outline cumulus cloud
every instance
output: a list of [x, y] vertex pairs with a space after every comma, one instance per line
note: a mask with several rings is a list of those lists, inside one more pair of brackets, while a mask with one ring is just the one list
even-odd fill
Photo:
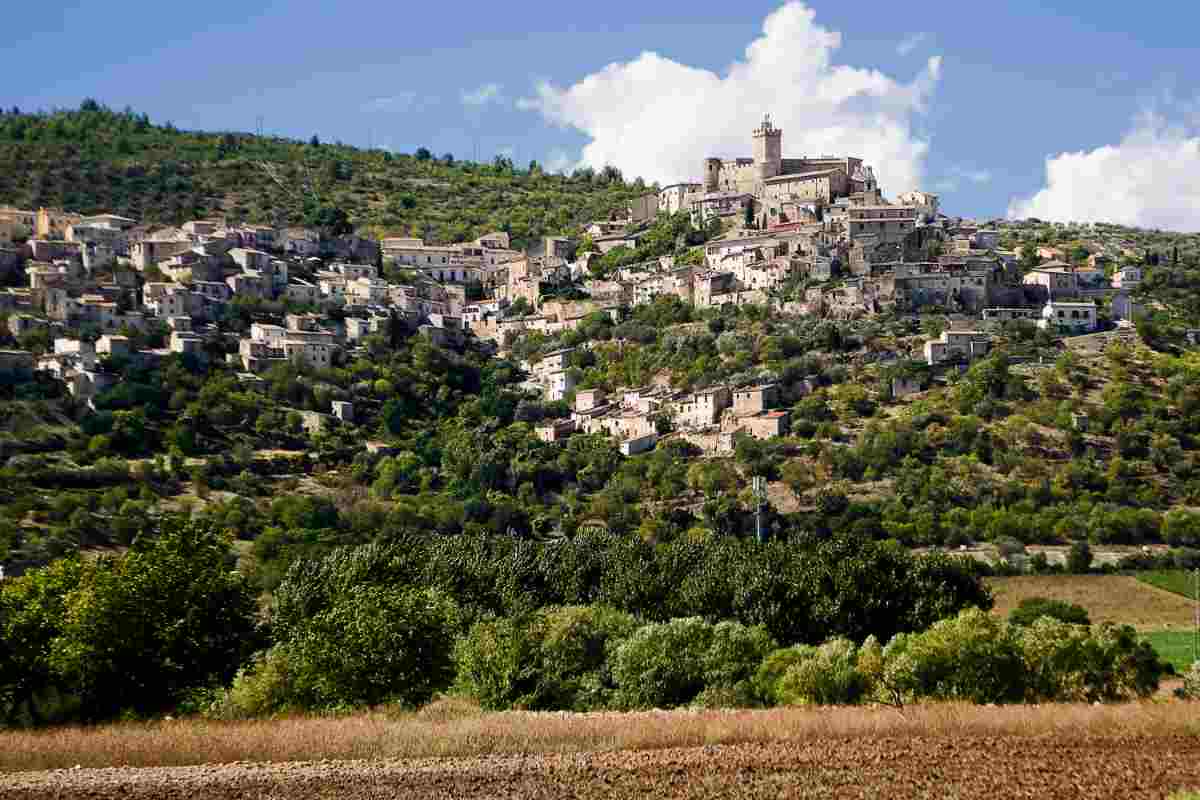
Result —
[[504, 102], [502, 86], [496, 83], [487, 83], [475, 89], [462, 92], [461, 98], [463, 105], [480, 108], [493, 103], [500, 104]]
[[924, 32], [911, 34], [897, 44], [896, 51], [899, 56], [908, 56], [924, 43], [929, 38], [929, 34]]
[[1173, 124], [1157, 113], [1144, 113], [1137, 118], [1132, 128], [1118, 144], [1104, 146], [1088, 151], [1069, 152], [1050, 157], [1046, 160], [1046, 186], [1031, 197], [1014, 201], [1008, 209], [1011, 218], [1033, 217], [1054, 221], [1109, 222], [1134, 226], [1183, 231], [1200, 231], [1200, 127], [1193, 123]]
[[583, 149], [581, 162], [594, 167], [615, 164], [627, 175], [668, 182], [697, 178], [705, 156], [751, 156], [750, 132], [767, 112], [784, 131], [784, 157], [831, 154], [860, 156], [873, 166], [884, 190], [892, 194], [918, 187], [928, 143], [914, 131], [914, 118], [923, 112], [939, 77], [941, 58], [930, 58], [925, 69], [907, 84], [874, 70], [834, 64], [834, 56], [843, 41], [840, 34], [817, 25], [814, 12], [802, 2], [787, 3], [766, 18], [761, 36], [748, 45], [743, 58], [719, 73], [682, 64], [650, 51], [627, 63], [614, 63], [566, 88], [544, 82], [537, 87], [536, 96], [518, 101], [519, 108], [539, 111], [549, 122], [584, 132], [591, 140]]

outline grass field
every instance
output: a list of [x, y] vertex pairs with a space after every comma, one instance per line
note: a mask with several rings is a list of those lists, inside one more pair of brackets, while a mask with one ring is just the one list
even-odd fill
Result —
[[1195, 603], [1183, 596], [1164, 590], [1133, 577], [1093, 575], [1083, 576], [1049, 575], [988, 579], [996, 600], [994, 613], [1006, 617], [1024, 599], [1030, 597], [1046, 597], [1074, 603], [1086, 608], [1093, 623], [1109, 622], [1132, 625], [1140, 631], [1191, 630], [1193, 623]]
[[1194, 658], [1194, 631], [1157, 631], [1144, 633], [1143, 638], [1150, 642], [1162, 659], [1173, 664], [1177, 671], [1181, 673], [1189, 670]]
[[1194, 573], [1181, 570], [1166, 570], [1137, 573], [1138, 580], [1155, 587], [1196, 601], [1196, 579]]
[[1061, 705], [984, 707], [967, 704], [930, 704], [897, 709], [879, 707], [785, 708], [762, 711], [694, 711], [572, 714], [508, 712], [487, 714], [454, 699], [438, 701], [420, 712], [399, 714], [376, 712], [340, 717], [307, 717], [239, 722], [221, 722], [197, 719], [24, 731], [0, 731], [0, 772], [121, 766], [149, 767], [231, 763], [236, 761], [279, 762], [368, 759], [402, 759], [657, 750], [756, 743], [808, 742], [829, 739], [880, 739], [896, 742], [914, 738], [1065, 737], [1079, 742], [1094, 737], [1200, 737], [1200, 721], [1174, 703], [1143, 702], [1107, 706]]

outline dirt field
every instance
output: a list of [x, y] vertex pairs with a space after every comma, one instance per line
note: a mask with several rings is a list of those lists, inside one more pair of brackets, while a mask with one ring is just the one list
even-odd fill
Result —
[[6, 798], [188, 798], [454, 798], [678, 798], [736, 797], [751, 798], [1054, 798], [1058, 800], [1113, 798], [1162, 800], [1174, 791], [1200, 785], [1200, 738], [1165, 738], [1150, 740], [1117, 738], [1088, 741], [1050, 738], [976, 739], [835, 739], [802, 743], [765, 743], [648, 751], [486, 757], [398, 762], [337, 762], [144, 769], [79, 770], [22, 774], [0, 779], [0, 794]]
[[1024, 576], [1020, 577], [987, 579], [997, 601], [993, 612], [1006, 617], [1025, 597], [1040, 596], [1069, 601], [1086, 608], [1093, 623], [1110, 622], [1132, 625], [1140, 630], [1186, 629], [1193, 625], [1194, 603], [1184, 597], [1144, 584], [1133, 577], [1115, 576]]

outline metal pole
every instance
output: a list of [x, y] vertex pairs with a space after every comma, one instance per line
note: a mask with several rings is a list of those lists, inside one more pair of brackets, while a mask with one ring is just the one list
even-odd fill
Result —
[[764, 540], [762, 525], [762, 510], [765, 479], [761, 476], [754, 476], [752, 483], [753, 491], [756, 501], [756, 535], [757, 541], [761, 544]]

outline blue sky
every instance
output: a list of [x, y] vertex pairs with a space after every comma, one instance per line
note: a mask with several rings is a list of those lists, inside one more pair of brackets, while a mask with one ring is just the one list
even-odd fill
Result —
[[[721, 118], [722, 136], [706, 135], [692, 116], [682, 115], [677, 130], [626, 105], [619, 88], [569, 90], [610, 63], [629, 65], [649, 50], [670, 61], [662, 71], [629, 68], [629, 76], [642, 79], [627, 104], [660, 105], [654, 91], [678, 102], [692, 76], [683, 65], [724, 77], [783, 2], [612, 1], [602, 5], [553, 2], [475, 3], [262, 2], [218, 0], [192, 5], [134, 0], [113, 4], [48, 1], [7, 7], [0, 67], [6, 76], [0, 103], [30, 109], [76, 105], [87, 96], [187, 128], [253, 130], [260, 114], [271, 132], [411, 151], [419, 145], [465, 157], [511, 153], [518, 162], [573, 164], [590, 152], [642, 172], [658, 168], [669, 147], [690, 159], [705, 146], [734, 148], [729, 131], [747, 131], [766, 109], [787, 120], [784, 146], [801, 139], [800, 127], [837, 127], [820, 105], [793, 113], [777, 107], [794, 87], [830, 86], [832, 72], [780, 85], [770, 101], [755, 98], [743, 107], [709, 107], [711, 96], [697, 96], [705, 119]], [[1136, 131], [1158, 130], [1137, 152], [1152, 160], [1191, 159], [1200, 90], [1195, 41], [1200, 3], [1167, 0], [1153, 4], [1152, 15], [1126, 5], [1090, 2], [1046, 2], [884, 4], [810, 1], [819, 31], [840, 33], [840, 45], [828, 50], [832, 64], [881, 73], [889, 83], [868, 109], [854, 102], [834, 108], [867, 129], [880, 112], [890, 141], [911, 165], [890, 173], [941, 193], [948, 211], [971, 215], [1004, 215], [1015, 199], [1051, 192], [1033, 210], [1086, 213], [1090, 207], [1080, 195], [1111, 184], [1111, 177], [1090, 176], [1104, 155], [1062, 165], [1064, 173], [1047, 184], [1046, 159], [1060, 153], [1123, 145]], [[760, 76], [791, 69], [792, 54], [763, 60]], [[1139, 194], [1120, 213], [1160, 219]], [[1174, 208], [1173, 227], [1200, 221]], [[541, 103], [517, 103], [537, 96], [541, 81], [552, 87]], [[793, 58], [802, 62], [810, 45], [800, 38]], [[848, 139], [874, 149], [868, 130]], [[658, 132], [659, 147], [647, 147], [648, 130]], [[806, 138], [810, 147], [839, 138]], [[889, 194], [913, 187], [884, 185]]]

